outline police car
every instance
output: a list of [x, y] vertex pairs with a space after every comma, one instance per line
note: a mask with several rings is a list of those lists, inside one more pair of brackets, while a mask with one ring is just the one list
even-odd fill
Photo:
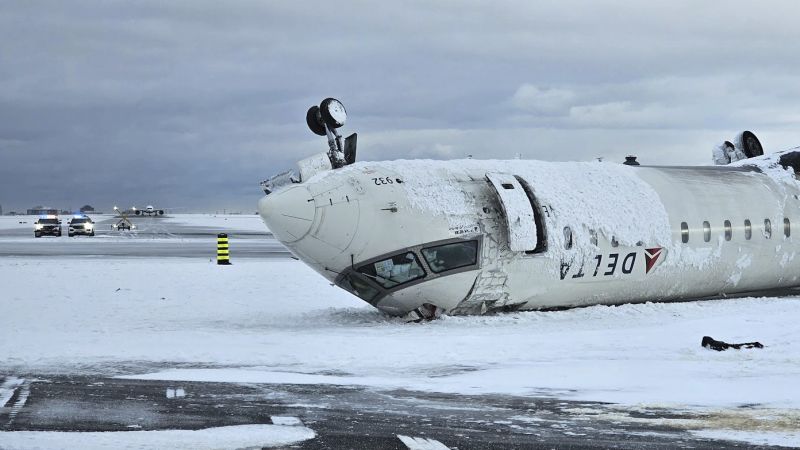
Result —
[[36, 238], [38, 238], [44, 235], [62, 236], [61, 222], [57, 216], [42, 216], [34, 224], [34, 234]]
[[68, 236], [71, 237], [78, 234], [92, 236], [96, 235], [95, 234], [94, 222], [87, 216], [83, 215], [77, 215], [72, 217], [68, 225]]

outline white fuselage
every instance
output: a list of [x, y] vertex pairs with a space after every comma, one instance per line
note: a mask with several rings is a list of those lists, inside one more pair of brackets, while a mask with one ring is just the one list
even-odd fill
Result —
[[288, 184], [262, 198], [258, 209], [268, 227], [296, 256], [325, 277], [389, 314], [401, 315], [429, 303], [451, 314], [470, 314], [497, 311], [682, 299], [797, 285], [800, 262], [795, 256], [798, 242], [792, 227], [800, 224], [800, 188], [792, 173], [764, 157], [762, 161], [736, 167], [635, 167], [606, 163], [558, 163], [520, 160], [506, 161], [419, 161], [359, 162], [340, 169], [325, 171], [301, 183]]

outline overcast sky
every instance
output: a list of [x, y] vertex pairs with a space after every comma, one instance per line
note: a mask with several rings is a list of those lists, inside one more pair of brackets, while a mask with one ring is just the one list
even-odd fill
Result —
[[708, 164], [712, 146], [746, 128], [756, 132], [768, 153], [800, 144], [800, 5], [796, 2], [707, 2], [670, 0], [665, 2], [474, 1], [442, 2], [143, 0], [108, 1], [6, 0], [0, 3], [0, 204], [5, 212], [40, 204], [73, 209], [87, 203], [107, 211], [113, 204], [185, 208], [189, 211], [239, 210], [253, 213], [261, 193], [258, 182], [327, 147], [325, 140], [306, 130], [306, 108], [329, 96], [341, 99], [350, 114], [344, 132], [359, 132], [359, 160], [411, 158], [511, 158], [520, 152], [525, 159], [588, 160], [601, 156], [616, 162], [631, 153], [652, 164]]

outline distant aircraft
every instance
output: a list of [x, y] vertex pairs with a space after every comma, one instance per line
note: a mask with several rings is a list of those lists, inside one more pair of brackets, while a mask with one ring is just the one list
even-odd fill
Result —
[[164, 210], [159, 209], [155, 209], [152, 205], [148, 205], [143, 209], [137, 209], [135, 206], [131, 208], [135, 215], [160, 216], [164, 214]]
[[345, 121], [344, 107], [335, 99], [329, 99], [308, 111], [307, 120], [314, 133], [328, 135], [329, 151], [298, 162], [299, 175], [288, 171], [261, 183], [266, 194], [259, 202], [259, 213], [274, 236], [304, 262], [332, 282], [387, 313], [421, 321], [443, 314], [471, 314], [697, 298], [800, 285], [800, 236], [791, 227], [800, 224], [800, 184], [795, 175], [800, 166], [800, 151], [794, 149], [765, 156], [758, 138], [748, 130], [713, 151], [715, 166], [640, 166], [600, 162], [488, 161], [484, 160], [355, 162], [355, 134], [343, 141], [337, 130]]

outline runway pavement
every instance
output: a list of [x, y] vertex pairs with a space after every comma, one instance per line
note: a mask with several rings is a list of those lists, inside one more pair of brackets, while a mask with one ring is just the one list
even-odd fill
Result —
[[559, 448], [588, 449], [757, 448], [743, 443], [710, 440], [696, 437], [684, 430], [666, 425], [656, 425], [660, 419], [673, 420], [682, 417], [666, 410], [651, 409], [625, 413], [608, 419], [601, 414], [609, 405], [591, 402], [576, 402], [545, 398], [501, 396], [436, 394], [408, 391], [378, 391], [350, 386], [205, 383], [132, 380], [113, 378], [38, 374], [0, 377], [0, 385], [6, 387], [5, 405], [0, 405], [0, 449], [8, 432], [37, 430], [86, 433], [93, 431], [132, 433], [147, 430], [196, 430], [235, 425], [270, 424], [305, 427], [314, 431], [315, 437], [284, 448], [315, 449], [488, 449]]
[[229, 234], [230, 250], [234, 258], [284, 258], [292, 256], [287, 249], [275, 239], [265, 228], [263, 232], [254, 231], [192, 226], [169, 222], [161, 218], [144, 218], [136, 221], [137, 229], [130, 231], [116, 231], [110, 227], [117, 219], [107, 219], [96, 222], [96, 235], [92, 237], [86, 236], [68, 237], [66, 231], [67, 226], [65, 220], [62, 237], [44, 236], [38, 239], [33, 237], [33, 219], [20, 219], [20, 227], [0, 231], [0, 256], [32, 256], [53, 258], [68, 257], [216, 257], [216, 238], [218, 233], [223, 232]]

